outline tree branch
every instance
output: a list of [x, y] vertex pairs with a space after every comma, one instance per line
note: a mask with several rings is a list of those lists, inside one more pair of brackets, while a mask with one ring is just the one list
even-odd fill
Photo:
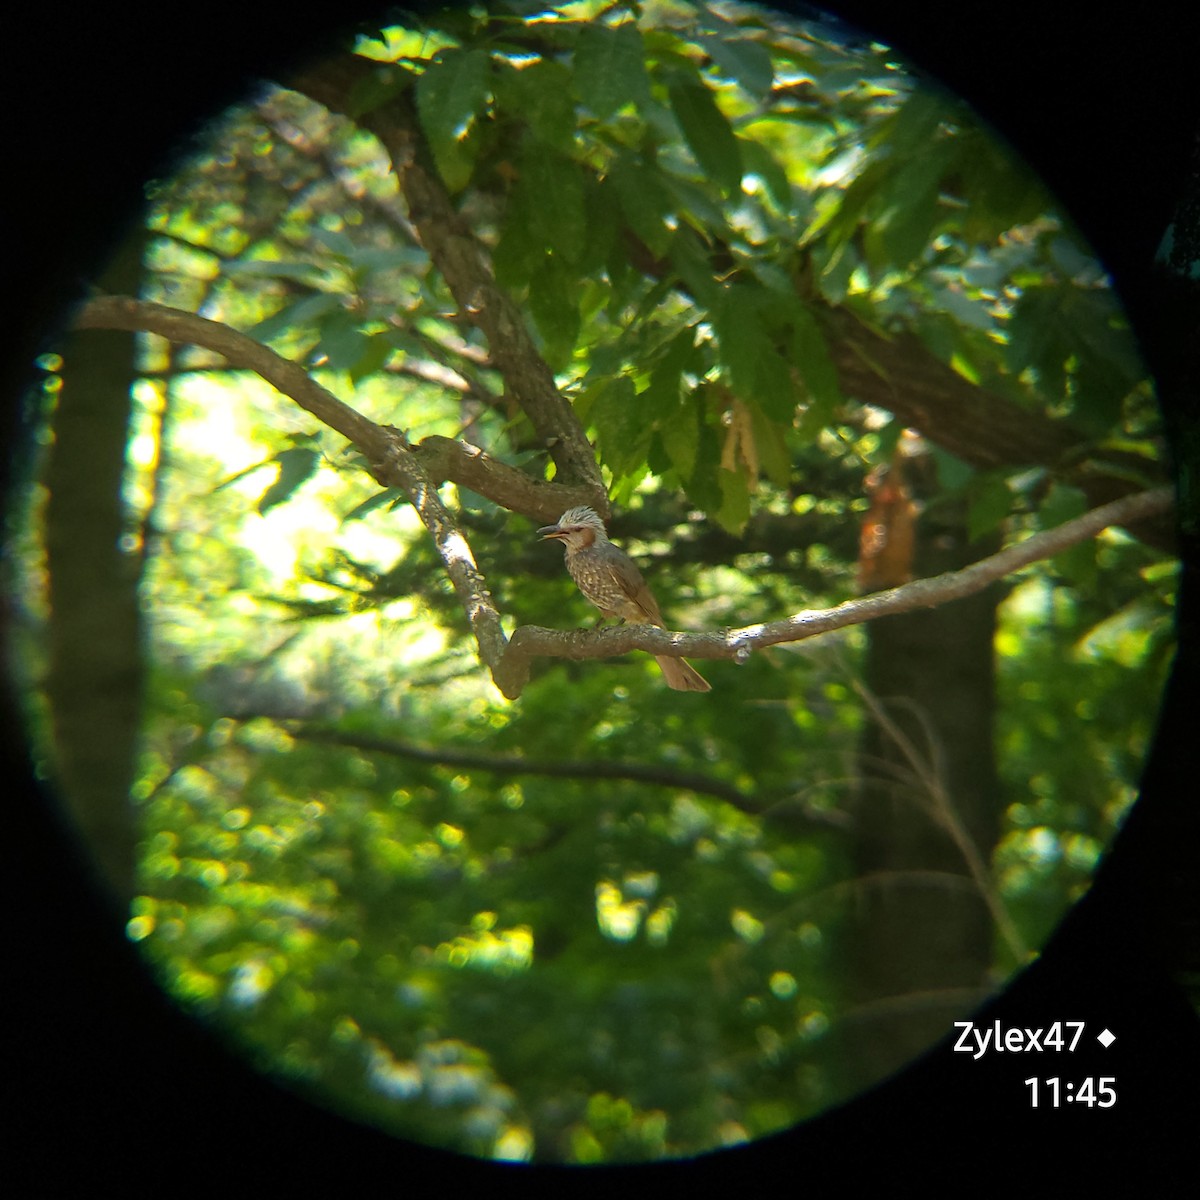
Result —
[[[350, 440], [367, 457], [374, 478], [383, 485], [403, 489], [433, 539], [465, 612], [483, 662], [493, 671], [502, 658], [506, 643], [499, 616], [467, 541], [437, 493], [437, 487], [400, 431], [372, 422], [328, 392], [301, 367], [239, 331], [197, 315], [126, 297], [101, 297], [85, 302], [74, 322], [79, 329], [112, 329], [155, 333], [172, 341], [196, 344], [221, 354], [232, 366], [252, 370], [300, 406]], [[485, 470], [479, 467], [476, 481], [484, 479]]]
[[763, 815], [764, 807], [738, 788], [698, 772], [673, 769], [662, 765], [616, 760], [557, 761], [528, 759], [521, 755], [488, 754], [448, 747], [426, 747], [396, 739], [353, 733], [313, 725], [285, 723], [291, 737], [418, 761], [436, 766], [480, 770], [503, 775], [539, 776], [550, 778], [569, 778], [622, 780], [712, 796], [750, 815]]
[[[425, 147], [408, 96], [399, 96], [382, 107], [352, 118], [359, 127], [376, 135], [388, 155], [406, 201], [413, 227], [465, 316], [485, 334], [493, 362], [504, 379], [507, 392], [526, 415], [557, 466], [563, 482], [591, 489], [587, 502], [607, 516], [608, 497], [592, 447], [572, 407], [557, 389], [551, 370], [534, 345], [519, 308], [495, 280], [488, 251], [453, 206]], [[328, 60], [289, 82], [290, 86], [332, 112], [349, 116], [353, 111], [358, 87], [381, 67], [354, 55]]]
[[716, 633], [693, 634], [673, 632], [645, 625], [629, 625], [593, 631], [564, 631], [535, 626], [518, 627], [493, 675], [499, 689], [510, 698], [517, 697], [528, 679], [531, 660], [536, 657], [563, 657], [577, 660], [615, 656], [638, 650], [660, 655], [745, 661], [755, 648], [798, 641], [874, 619], [929, 608], [978, 593], [997, 580], [1033, 562], [1045, 560], [1113, 525], [1131, 524], [1168, 513], [1174, 505], [1174, 488], [1165, 486], [1115, 500], [1051, 530], [1041, 532], [965, 568], [851, 600], [826, 610], [806, 610], [779, 620]]
[[[397, 444], [398, 431], [371, 421], [318, 384], [303, 367], [280, 356], [275, 351], [225, 324], [163, 305], [115, 295], [88, 300], [77, 312], [77, 328], [103, 328], [157, 334], [174, 343], [195, 344], [223, 356], [231, 367], [253, 371], [323, 423], [351, 441], [371, 464], [374, 477], [382, 486], [408, 489], [404, 472], [390, 457]], [[469, 489], [507, 509], [539, 522], [553, 521], [568, 508], [595, 499], [590, 486], [543, 482], [469, 444], [434, 435], [414, 445], [403, 440], [403, 447], [423, 472], [422, 485], [433, 486], [449, 481]]]
[[501, 692], [509, 699], [517, 698], [528, 680], [531, 661], [534, 657], [601, 658], [642, 650], [655, 654], [744, 661], [755, 648], [800, 640], [873, 619], [938, 605], [971, 595], [1019, 568], [1052, 556], [1112, 525], [1130, 525], [1169, 513], [1173, 507], [1174, 489], [1162, 487], [1114, 500], [1052, 530], [1042, 532], [966, 568], [853, 600], [826, 610], [807, 610], [777, 621], [708, 634], [675, 633], [648, 626], [625, 626], [595, 631], [565, 631], [522, 625], [507, 642], [497, 612], [465, 537], [437, 494], [437, 483], [449, 478], [517, 510], [541, 519], [554, 519], [578, 493], [567, 486], [537, 482], [477, 450], [441, 437], [413, 448], [399, 430], [376, 424], [336, 398], [299, 366], [236, 330], [198, 315], [127, 297], [99, 297], [86, 302], [76, 315], [76, 328], [105, 328], [155, 333], [172, 341], [196, 344], [221, 354], [232, 366], [252, 370], [322, 422], [346, 436], [364, 454], [378, 483], [404, 490], [433, 538], [466, 613], [483, 661]]

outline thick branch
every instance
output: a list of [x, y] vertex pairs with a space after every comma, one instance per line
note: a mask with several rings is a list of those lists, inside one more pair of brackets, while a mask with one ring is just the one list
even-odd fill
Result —
[[521, 513], [542, 523], [551, 523], [570, 507], [589, 503], [595, 498], [590, 486], [539, 481], [466, 441], [431, 434], [412, 448], [430, 479], [435, 482], [450, 481], [486, 497], [509, 511]]
[[[844, 394], [893, 413], [899, 420], [969, 464], [983, 470], [1041, 465], [1084, 492], [1090, 506], [1097, 507], [1163, 481], [1166, 475], [1160, 464], [1112, 450], [1087, 454], [1086, 437], [1068, 423], [1026, 407], [970, 381], [935, 356], [912, 332], [888, 335], [871, 328], [849, 310], [826, 305], [821, 310], [827, 329], [829, 346]], [[1168, 520], [1150, 520], [1136, 532], [1146, 543], [1169, 550], [1174, 547], [1174, 530]]]
[[[487, 250], [453, 206], [423, 144], [409, 98], [402, 96], [375, 110], [354, 118], [359, 126], [378, 137], [390, 159], [409, 210], [409, 219], [464, 315], [485, 334], [493, 362], [504, 379], [508, 395], [521, 407], [554, 461], [564, 482], [591, 487], [588, 502], [607, 516], [607, 496], [594, 453], [571, 406], [556, 388], [551, 370], [536, 349], [519, 308], [494, 279]], [[352, 114], [358, 87], [381, 67], [355, 55], [327, 61], [290, 82], [290, 86], [336, 114]]]
[[[330, 393], [297, 364], [231, 327], [188, 312], [131, 298], [110, 296], [92, 299], [82, 306], [75, 321], [78, 328], [102, 328], [154, 333], [176, 343], [193, 344], [222, 355], [232, 367], [253, 371], [322, 422], [350, 440], [371, 464], [384, 464], [395, 443], [395, 432], [368, 419]], [[448, 481], [467, 488], [505, 508], [540, 522], [554, 521], [566, 508], [595, 499], [590, 487], [542, 482], [466, 443], [436, 435], [404, 448], [418, 461], [427, 483], [435, 485]], [[408, 489], [401, 475], [393, 470], [392, 474], [375, 476], [382, 485]]]
[[1045, 560], [1113, 525], [1131, 524], [1168, 513], [1174, 504], [1174, 489], [1163, 487], [1114, 500], [1052, 530], [1044, 531], [965, 568], [848, 601], [827, 610], [804, 610], [784, 619], [716, 633], [693, 634], [672, 632], [644, 625], [623, 626], [595, 631], [564, 631], [526, 625], [515, 630], [504, 657], [493, 674], [498, 687], [510, 699], [519, 694], [528, 678], [532, 657], [564, 657], [577, 660], [615, 656], [637, 650], [664, 655], [745, 661], [755, 648], [797, 641], [886, 616], [934, 607], [978, 593], [1005, 576], [1034, 562]]
[[222, 355], [232, 366], [253, 371], [318, 419], [347, 438], [371, 461], [382, 456], [388, 447], [385, 430], [342, 402], [311, 378], [304, 368], [229, 326], [178, 309], [121, 296], [105, 296], [88, 300], [77, 313], [75, 326], [82, 329], [113, 329], [157, 334], [172, 342], [198, 345]]

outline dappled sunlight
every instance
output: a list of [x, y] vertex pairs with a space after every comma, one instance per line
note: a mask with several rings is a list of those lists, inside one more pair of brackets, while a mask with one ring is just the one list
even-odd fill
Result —
[[[1090, 881], [1132, 804], [1173, 648], [1175, 587], [1155, 397], [1105, 273], [1043, 186], [957, 102], [909, 71], [885, 45], [736, 4], [617, 6], [589, 0], [489, 21], [483, 8], [360, 34], [358, 52], [260, 88], [214, 120], [174, 173], [151, 188], [138, 287], [85, 302], [76, 330], [127, 340], [124, 374], [69, 353], [44, 355], [38, 474], [13, 539], [21, 661], [40, 771], [61, 774], [130, 909], [123, 929], [172, 997], [306, 1095], [397, 1136], [495, 1161], [600, 1164], [686, 1157], [755, 1140], [821, 1114], [910, 1061], [944, 1034], [953, 1014], [924, 1001], [945, 994], [968, 1006], [1033, 956]], [[536, 531], [555, 514], [584, 503], [603, 509], [626, 582], [645, 576], [675, 651], [694, 632], [712, 693], [666, 688], [651, 652], [614, 653], [594, 614]], [[80, 460], [60, 467], [81, 370], [120, 380], [105, 402], [128, 423], [120, 462], [79, 501]], [[882, 615], [854, 602], [971, 571], [1064, 526], [1075, 536], [968, 591]], [[1082, 534], [1072, 520], [1141, 491], [1157, 504], [1127, 530]], [[504, 672], [534, 632], [553, 643], [514, 684]], [[813, 617], [834, 608], [855, 625], [802, 640]], [[104, 554], [101, 589], [69, 571]], [[1091, 455], [1120, 446], [1119, 470]], [[104, 499], [114, 527], [87, 520]]]

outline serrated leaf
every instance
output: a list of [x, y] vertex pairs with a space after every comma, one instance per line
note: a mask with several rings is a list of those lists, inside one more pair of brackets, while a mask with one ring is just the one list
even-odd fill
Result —
[[609, 260], [611, 254], [617, 243], [617, 235], [620, 223], [620, 212], [610, 190], [593, 176], [588, 174], [585, 178], [584, 197], [584, 211], [586, 232], [577, 266], [581, 273], [594, 279]]
[[769, 345], [763, 331], [757, 291], [748, 287], [734, 286], [725, 288], [713, 316], [718, 338], [720, 361], [735, 392], [747, 398], [754, 392], [757, 381], [759, 360]]
[[416, 88], [417, 108], [421, 124], [443, 178], [451, 190], [459, 190], [469, 179], [474, 156], [474, 143], [466, 140], [471, 125], [484, 109], [490, 93], [491, 63], [487, 52], [478, 48], [467, 50], [452, 48], [440, 52], [421, 75]]
[[689, 480], [692, 476], [696, 465], [700, 434], [699, 411], [696, 403], [690, 403], [670, 421], [662, 422], [658, 429], [658, 436], [672, 466], [682, 480]]
[[544, 59], [518, 69], [510, 68], [498, 81], [504, 107], [528, 124], [538, 141], [568, 152], [573, 144], [575, 128], [575, 103], [571, 93], [572, 77], [568, 68], [560, 62]]
[[394, 352], [394, 347], [386, 333], [377, 333], [372, 335], [366, 335], [366, 344], [357, 361], [348, 369], [351, 382], [356, 385], [363, 379], [380, 371], [391, 357]]
[[356, 314], [344, 312], [337, 312], [320, 326], [320, 339], [314, 355], [325, 360], [319, 364], [332, 371], [352, 371], [368, 349], [369, 337], [361, 328]]
[[510, 205], [502, 217], [500, 235], [492, 254], [492, 265], [497, 281], [507, 289], [514, 290], [526, 287], [545, 255], [545, 246], [537, 235], [536, 228], [531, 226], [518, 207]]
[[536, 325], [544, 340], [543, 355], [553, 370], [561, 370], [569, 359], [578, 336], [581, 322], [576, 295], [575, 276], [555, 258], [547, 256], [531, 278], [528, 303]]
[[669, 257], [672, 266], [698, 305], [711, 309], [718, 307], [722, 296], [721, 283], [714, 277], [711, 258], [700, 238], [690, 227], [684, 226], [677, 230], [670, 242]]
[[795, 414], [799, 399], [790, 368], [773, 344], [769, 340], [758, 361], [754, 390], [751, 398], [762, 412], [773, 421], [790, 424]]
[[758, 407], [772, 420], [790, 422], [794, 414], [798, 398], [794, 388], [790, 369], [763, 326], [773, 302], [769, 293], [757, 287], [735, 286], [725, 290], [713, 314], [718, 335], [719, 357], [734, 390], [742, 401]]
[[1008, 324], [1007, 358], [1010, 367], [1016, 375], [1029, 367], [1036, 372], [1044, 395], [1051, 400], [1061, 396], [1065, 388], [1065, 361], [1070, 349], [1063, 344], [1060, 317], [1062, 298], [1056, 288], [1027, 289], [1017, 302]]
[[815, 316], [805, 308], [798, 308], [793, 314], [790, 344], [793, 363], [797, 369], [810, 399], [811, 408], [824, 417], [828, 417], [841, 400], [840, 382], [824, 333]]
[[626, 155], [619, 158], [606, 177], [606, 183], [615, 192], [625, 218], [633, 232], [657, 255], [665, 253], [671, 241], [671, 231], [666, 227], [665, 218], [671, 207], [670, 195], [657, 168], [651, 168]]
[[589, 409], [588, 421], [595, 431], [601, 460], [618, 479], [632, 475], [644, 466], [651, 433], [651, 424], [646, 406], [641, 404], [633, 381], [626, 376], [619, 376], [603, 384]]
[[643, 394], [643, 399], [659, 421], [670, 423], [678, 416], [682, 394], [682, 376], [695, 359], [695, 330], [689, 325], [671, 338], [666, 348], [652, 368], [649, 386]]
[[579, 165], [568, 157], [531, 141], [521, 158], [519, 179], [511, 202], [517, 209], [517, 219], [523, 220], [538, 239], [568, 262], [577, 262], [582, 251], [586, 230], [583, 175]]
[[613, 27], [596, 21], [587, 24], [581, 29], [575, 53], [575, 93], [585, 106], [600, 119], [607, 120], [629, 102], [645, 108], [650, 101], [650, 88], [645, 62], [645, 49], [640, 31], [632, 21]]
[[740, 147], [729, 120], [719, 108], [711, 91], [700, 82], [677, 80], [668, 87], [670, 105], [686, 141], [702, 171], [716, 183], [726, 195], [733, 195], [740, 191], [743, 169]]

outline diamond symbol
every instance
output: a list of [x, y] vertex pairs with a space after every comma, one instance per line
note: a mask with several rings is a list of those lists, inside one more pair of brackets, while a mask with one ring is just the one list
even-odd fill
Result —
[[1097, 1037], [1097, 1039], [1106, 1049], [1116, 1040], [1115, 1036], [1106, 1027]]

